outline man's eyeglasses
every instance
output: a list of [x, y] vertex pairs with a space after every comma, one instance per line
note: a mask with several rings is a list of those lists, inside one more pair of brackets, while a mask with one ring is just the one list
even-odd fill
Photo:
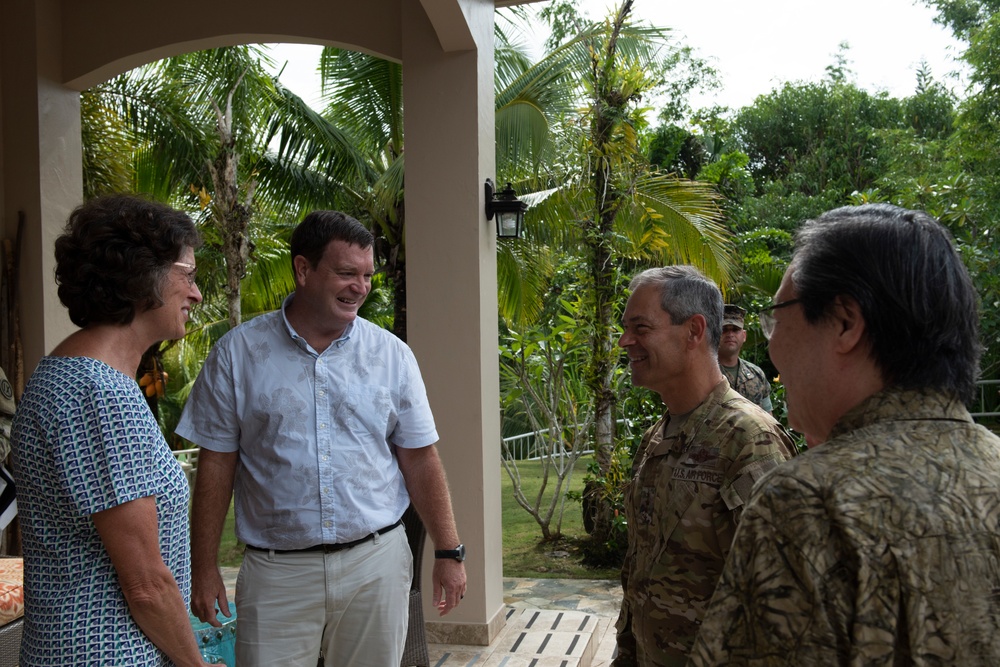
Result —
[[175, 262], [172, 264], [188, 270], [183, 274], [188, 283], [189, 287], [193, 287], [195, 285], [197, 277], [197, 272], [196, 265], [182, 262]]
[[772, 305], [759, 311], [758, 315], [762, 331], [766, 339], [770, 339], [774, 331], [776, 321], [772, 311], [799, 303], [801, 299], [795, 298]]

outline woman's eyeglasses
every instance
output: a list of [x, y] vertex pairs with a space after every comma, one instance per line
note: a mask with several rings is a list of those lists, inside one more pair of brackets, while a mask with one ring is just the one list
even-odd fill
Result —
[[188, 283], [189, 287], [193, 287], [195, 285], [197, 277], [197, 272], [196, 265], [182, 262], [175, 262], [172, 264], [188, 270], [183, 274]]

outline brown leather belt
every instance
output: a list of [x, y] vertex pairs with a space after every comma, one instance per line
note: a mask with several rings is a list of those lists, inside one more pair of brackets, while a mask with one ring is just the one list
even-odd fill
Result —
[[343, 550], [349, 549], [374, 539], [375, 535], [382, 535], [396, 528], [402, 524], [402, 517], [398, 521], [391, 525], [378, 530], [371, 534], [359, 539], [344, 543], [324, 544], [319, 544], [304, 548], [298, 549], [271, 549], [259, 547], [247, 544], [246, 548], [258, 551], [267, 552], [272, 551], [277, 554], [308, 552], [315, 552], [334, 553]]

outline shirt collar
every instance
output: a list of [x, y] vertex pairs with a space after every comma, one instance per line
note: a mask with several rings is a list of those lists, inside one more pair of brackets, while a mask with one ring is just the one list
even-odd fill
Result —
[[[296, 293], [292, 291], [283, 301], [281, 307], [281, 313], [283, 322], [288, 335], [299, 345], [305, 349], [312, 349], [304, 338], [299, 335], [288, 320], [286, 310], [288, 306], [292, 301]], [[339, 347], [349, 341], [355, 327], [356, 319], [349, 323], [340, 337], [331, 344], [331, 347]]]
[[845, 413], [834, 426], [829, 435], [828, 440], [876, 422], [920, 420], [934, 419], [959, 421], [972, 423], [972, 419], [962, 402], [953, 397], [939, 391], [930, 389], [904, 390], [897, 387], [888, 387], [868, 397]]

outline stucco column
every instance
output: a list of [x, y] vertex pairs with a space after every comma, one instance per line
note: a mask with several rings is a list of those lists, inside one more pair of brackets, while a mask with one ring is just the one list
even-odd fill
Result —
[[0, 147], [4, 159], [0, 167], [3, 235], [13, 242], [17, 233], [19, 214], [23, 212], [24, 224], [20, 263], [20, 323], [25, 379], [40, 359], [74, 328], [58, 300], [54, 278], [53, 242], [63, 227], [70, 211], [82, 201], [82, 159], [79, 93], [60, 85], [61, 64], [59, 3], [52, 0], [12, 0], [0, 4], [0, 64], [3, 86], [0, 96]]
[[471, 0], [460, 5], [476, 48], [445, 52], [419, 2], [403, 2], [403, 69], [405, 118], [407, 271], [408, 275], [408, 340], [420, 364], [441, 437], [438, 444], [448, 475], [460, 535], [467, 548], [468, 592], [459, 608], [442, 618], [427, 603], [430, 590], [430, 552], [424, 559], [425, 616], [432, 641], [487, 646], [504, 625], [500, 505], [500, 447], [497, 330], [496, 241], [492, 223], [485, 220], [483, 183], [494, 171], [493, 1]]

